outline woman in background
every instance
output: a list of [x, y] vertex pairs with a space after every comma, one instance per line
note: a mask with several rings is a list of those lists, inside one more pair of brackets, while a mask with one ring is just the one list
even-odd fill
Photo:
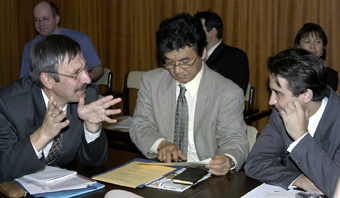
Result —
[[[307, 23], [303, 25], [303, 26], [299, 31], [297, 35], [296, 35], [294, 47], [297, 48], [301, 48], [306, 50], [314, 54], [319, 57], [324, 61], [326, 57], [326, 53], [327, 39], [326, 35], [322, 28], [317, 24], [311, 23]], [[337, 91], [338, 83], [339, 81], [338, 76], [338, 72], [331, 68], [327, 67], [327, 85], [329, 85], [333, 90]]]

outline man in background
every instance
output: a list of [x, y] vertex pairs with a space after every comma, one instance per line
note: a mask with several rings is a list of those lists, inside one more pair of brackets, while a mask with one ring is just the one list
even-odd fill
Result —
[[81, 50], [85, 59], [90, 66], [89, 71], [89, 75], [92, 81], [95, 82], [102, 77], [103, 73], [103, 66], [101, 65], [101, 61], [89, 37], [83, 33], [77, 31], [59, 27], [60, 18], [59, 14], [59, 10], [57, 6], [53, 2], [41, 1], [34, 6], [33, 10], [34, 20], [34, 24], [35, 28], [39, 35], [34, 38], [25, 45], [23, 55], [20, 74], [20, 79], [28, 74], [28, 60], [31, 47], [35, 42], [40, 40], [45, 37], [52, 34], [57, 34], [66, 35], [70, 37], [80, 44]]
[[109, 109], [109, 107], [121, 101], [120, 97], [114, 100], [112, 95], [97, 100], [98, 96], [96, 89], [91, 85], [91, 80], [87, 71], [88, 65], [82, 54], [79, 44], [69, 37], [62, 35], [50, 35], [34, 43], [30, 51], [29, 64], [29, 75], [22, 78], [0, 89], [0, 182], [9, 181], [27, 174], [43, 169], [45, 165], [58, 166], [66, 165], [78, 157], [83, 164], [91, 166], [100, 166], [106, 161], [108, 154], [108, 144], [106, 135], [102, 130], [102, 122], [116, 123], [108, 116], [120, 113], [120, 110]]
[[234, 83], [208, 68], [203, 61], [206, 56], [206, 37], [200, 20], [185, 13], [175, 16], [162, 22], [156, 34], [156, 42], [159, 53], [163, 61], [162, 68], [155, 69], [145, 73], [142, 77], [136, 106], [130, 130], [131, 139], [142, 153], [149, 158], [157, 157], [161, 161], [168, 162], [181, 160], [186, 161], [199, 161], [204, 160], [209, 164], [205, 165], [213, 175], [225, 175], [234, 168], [237, 172], [242, 166], [249, 152], [249, 145], [246, 135], [246, 126], [243, 119], [244, 99], [242, 90]]
[[237, 48], [226, 45], [222, 40], [223, 28], [223, 24], [219, 14], [210, 11], [198, 12], [194, 17], [201, 19], [202, 24], [207, 38], [207, 56], [205, 59], [206, 64], [212, 69], [227, 78], [231, 80], [239, 86], [240, 86], [245, 95], [249, 81], [249, 71], [248, 60], [247, 56], [245, 52]]
[[267, 124], [258, 138], [247, 160], [245, 167], [246, 174], [251, 177], [265, 183], [279, 186], [285, 189], [289, 189], [297, 187], [310, 192], [316, 192], [320, 194], [324, 194], [328, 197], [333, 197], [339, 177], [340, 169], [340, 137], [339, 133], [340, 127], [340, 99], [336, 92], [326, 84], [327, 73], [326, 66], [322, 59], [307, 51], [302, 49], [290, 49], [282, 52], [275, 56], [269, 58], [267, 67], [270, 74], [269, 85], [271, 93], [269, 104], [275, 107]]

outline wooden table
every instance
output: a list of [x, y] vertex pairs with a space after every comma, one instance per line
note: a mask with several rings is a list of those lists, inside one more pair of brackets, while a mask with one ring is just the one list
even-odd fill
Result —
[[[258, 181], [247, 177], [244, 172], [234, 172], [232, 171], [225, 176], [215, 176], [213, 175], [209, 178], [188, 189], [183, 192], [177, 192], [146, 187], [141, 189], [135, 189], [102, 182], [99, 182], [105, 184], [105, 188], [100, 190], [79, 196], [79, 198], [102, 198], [109, 190], [117, 189], [126, 190], [147, 198], [170, 198], [177, 197], [175, 198], [188, 197], [202, 197], [207, 198], [211, 197], [215, 198], [220, 197], [239, 198], [262, 183]], [[141, 154], [117, 150], [109, 149], [109, 156], [107, 161], [102, 167], [92, 167], [81, 164], [79, 160], [72, 162], [64, 168], [77, 171], [80, 174], [90, 178], [94, 175], [104, 172], [120, 165], [135, 158], [146, 158]], [[0, 193], [0, 198], [6, 197]]]

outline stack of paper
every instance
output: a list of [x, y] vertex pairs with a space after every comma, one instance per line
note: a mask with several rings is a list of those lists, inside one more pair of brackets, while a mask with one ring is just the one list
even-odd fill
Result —
[[63, 195], [67, 192], [67, 197], [73, 193], [82, 194], [86, 192], [92, 191], [105, 187], [101, 184], [98, 185], [96, 181], [86, 178], [77, 174], [77, 172], [50, 166], [46, 166], [45, 169], [32, 174], [26, 175], [15, 180], [27, 190], [31, 195], [36, 196], [44, 196], [49, 195], [55, 193]]

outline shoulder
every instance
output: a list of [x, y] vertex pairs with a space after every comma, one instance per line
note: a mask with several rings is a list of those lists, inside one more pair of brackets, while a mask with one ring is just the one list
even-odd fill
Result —
[[144, 73], [142, 77], [144, 80], [148, 80], [155, 81], [164, 79], [172, 77], [168, 70], [167, 70], [163, 68], [158, 68], [151, 70]]
[[78, 42], [80, 42], [85, 39], [89, 39], [89, 37], [85, 34], [81, 32], [78, 31], [65, 28], [63, 28], [61, 27], [60, 35], [61, 34], [68, 36], [72, 38]]
[[41, 89], [36, 84], [32, 82], [29, 76], [28, 75], [24, 77], [15, 81], [12, 83], [0, 89], [0, 95], [2, 99], [6, 100], [10, 100], [13, 98], [22, 97], [28, 94], [31, 94], [32, 89]]
[[242, 50], [238, 48], [230, 46], [224, 44], [223, 51], [227, 52], [232, 55], [240, 55], [247, 56], [246, 53]]
[[40, 35], [37, 36], [28, 42], [26, 44], [24, 48], [26, 50], [30, 50], [31, 46], [36, 42], [42, 39], [43, 37]]
[[204, 69], [205, 74], [202, 76], [202, 80], [207, 81], [215, 86], [213, 87], [215, 88], [222, 89], [230, 91], [236, 91], [239, 89], [241, 90], [239, 86], [234, 83], [234, 82], [227, 78], [226, 78], [220, 74], [215, 71], [211, 69], [207, 66], [205, 66]]

